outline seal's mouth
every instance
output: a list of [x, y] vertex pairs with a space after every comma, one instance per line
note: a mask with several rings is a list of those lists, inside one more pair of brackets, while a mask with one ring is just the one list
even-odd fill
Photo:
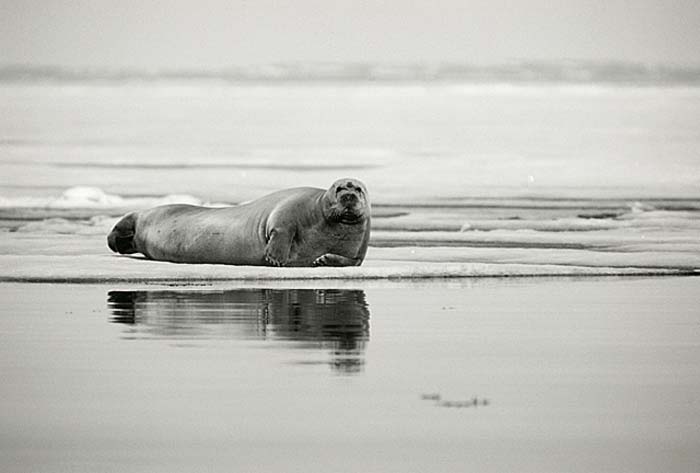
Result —
[[345, 208], [340, 214], [339, 220], [343, 223], [351, 224], [358, 223], [363, 219], [363, 214], [355, 212], [355, 209]]

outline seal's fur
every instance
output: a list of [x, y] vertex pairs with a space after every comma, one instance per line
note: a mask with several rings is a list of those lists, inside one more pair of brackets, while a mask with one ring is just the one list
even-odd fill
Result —
[[188, 205], [167, 205], [128, 214], [119, 221], [108, 236], [108, 246], [112, 251], [124, 254], [141, 253], [151, 259], [185, 263], [208, 263], [242, 265], [299, 266], [343, 266], [358, 265], [363, 262], [368, 247], [370, 228], [370, 206], [366, 188], [359, 180], [346, 178], [337, 180], [328, 190], [313, 188], [296, 188], [279, 191], [243, 205], [225, 208], [211, 208]]

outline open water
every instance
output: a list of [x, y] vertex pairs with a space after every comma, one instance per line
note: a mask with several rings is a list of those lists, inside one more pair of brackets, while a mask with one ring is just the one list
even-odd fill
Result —
[[0, 390], [0, 463], [4, 472], [182, 471], [323, 472], [521, 471], [528, 472], [695, 472], [700, 466], [700, 328], [697, 309], [700, 304], [699, 278], [509, 279], [472, 280], [448, 284], [364, 284], [326, 289], [217, 286], [180, 288], [164, 286], [1, 284], [0, 364], [3, 380]]

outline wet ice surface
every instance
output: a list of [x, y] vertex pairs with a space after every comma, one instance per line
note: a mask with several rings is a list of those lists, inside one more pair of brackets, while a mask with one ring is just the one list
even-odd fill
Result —
[[416, 203], [374, 203], [370, 247], [365, 264], [361, 268], [273, 269], [161, 264], [112, 254], [106, 249], [105, 237], [124, 211], [175, 201], [203, 204], [194, 197], [170, 196], [129, 199], [88, 188], [71, 188], [61, 196], [44, 198], [43, 205], [16, 200], [0, 209], [1, 234], [0, 258], [3, 262], [0, 277], [5, 280], [64, 280], [223, 279], [358, 278], [546, 275], [695, 273], [700, 266], [700, 200], [692, 198], [648, 198], [643, 201], [608, 198], [484, 198], [434, 199]]
[[203, 286], [1, 284], [0, 347], [0, 464], [6, 472], [33, 471], [462, 471], [683, 472], [698, 471], [700, 432], [700, 339], [698, 278], [544, 279], [412, 284], [380, 282], [287, 285]]

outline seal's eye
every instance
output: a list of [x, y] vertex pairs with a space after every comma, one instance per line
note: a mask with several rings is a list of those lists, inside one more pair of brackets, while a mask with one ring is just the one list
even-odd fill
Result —
[[340, 186], [339, 185], [336, 189], [336, 193], [338, 193], [342, 190], [344, 189]]

